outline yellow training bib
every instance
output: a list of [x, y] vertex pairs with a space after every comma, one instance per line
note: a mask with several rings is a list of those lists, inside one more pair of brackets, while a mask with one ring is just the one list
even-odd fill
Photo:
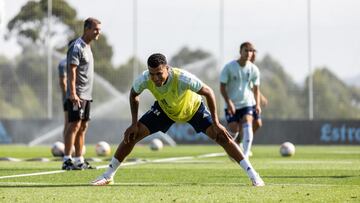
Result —
[[179, 77], [181, 73], [181, 70], [177, 68], [172, 68], [173, 73], [173, 77], [169, 84], [166, 92], [162, 93], [158, 91], [156, 86], [152, 80], [148, 80], [148, 89], [154, 96], [157, 100], [160, 106], [167, 116], [174, 121], [179, 122], [186, 122], [190, 120], [194, 115], [198, 109], [201, 103], [201, 96], [198, 94], [188, 89], [182, 92], [179, 91]]

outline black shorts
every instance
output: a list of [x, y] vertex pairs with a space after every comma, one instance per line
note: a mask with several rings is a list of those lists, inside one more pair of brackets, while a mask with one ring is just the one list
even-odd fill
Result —
[[69, 100], [64, 100], [63, 103], [63, 108], [64, 112], [68, 111], [67, 106], [67, 101]]
[[[159, 131], [166, 133], [171, 126], [175, 121], [171, 120], [164, 112], [159, 105], [157, 101], [156, 101], [149, 111], [142, 116], [139, 121], [143, 124], [149, 129], [150, 133], [150, 134], [155, 133]], [[210, 113], [206, 107], [202, 102], [194, 116], [187, 123], [191, 124], [197, 133], [201, 132], [206, 133], [207, 128], [212, 125], [213, 121]]]
[[81, 120], [88, 121], [90, 120], [90, 105], [91, 101], [87, 100], [81, 100], [81, 105], [80, 107], [74, 106], [72, 102], [69, 100], [68, 99], [66, 103], [68, 114], [68, 120], [69, 122], [73, 122]]
[[254, 120], [262, 119], [261, 118], [261, 116], [256, 112], [256, 108], [255, 106], [251, 106], [249, 107], [245, 107], [240, 109], [236, 109], [236, 110], [235, 114], [231, 116], [228, 112], [226, 108], [225, 111], [225, 117], [228, 123], [235, 122], [240, 122], [242, 118], [246, 115], [252, 115]]

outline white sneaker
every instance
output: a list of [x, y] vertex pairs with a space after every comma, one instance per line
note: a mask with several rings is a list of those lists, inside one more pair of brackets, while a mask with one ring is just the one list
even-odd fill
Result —
[[260, 177], [258, 173], [254, 178], [251, 178], [252, 184], [252, 185], [256, 187], [260, 187], [265, 186], [265, 184], [261, 177]]
[[110, 178], [105, 177], [102, 175], [101, 175], [91, 182], [91, 185], [95, 186], [99, 186], [110, 185], [114, 184], [114, 181], [112, 177]]

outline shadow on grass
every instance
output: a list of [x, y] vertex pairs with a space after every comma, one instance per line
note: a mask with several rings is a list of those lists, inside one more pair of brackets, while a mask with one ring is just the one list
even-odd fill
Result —
[[261, 176], [264, 178], [302, 178], [300, 179], [309, 178], [332, 178], [337, 179], [346, 178], [359, 177], [357, 176], [344, 175], [336, 176], [283, 176], [279, 175], [281, 176]]
[[[0, 185], [0, 188], [54, 188], [58, 187], [61, 188], [82, 187], [92, 187], [96, 188], [107, 187], [175, 187], [194, 186], [213, 186], [213, 183], [120, 183], [111, 185], [103, 186], [95, 186], [88, 184], [53, 184], [49, 185], [43, 184], [16, 184], [12, 183], [9, 185]], [[219, 186], [230, 186], [232, 187], [237, 186], [241, 187], [248, 186], [248, 184], [230, 183], [217, 183], [214, 185]]]
[[[322, 178], [331, 178], [336, 179], [349, 178], [360, 177], [360, 176], [352, 175], [348, 175], [330, 176], [288, 176], [290, 175], [284, 176], [279, 175], [273, 176], [268, 176], [262, 175], [260, 174], [262, 178], [266, 178], [281, 179], [299, 179], [297, 178], [304, 179]], [[225, 179], [234, 178], [239, 178], [239, 176], [233, 175], [229, 176], [211, 176], [214, 178], [227, 178]]]

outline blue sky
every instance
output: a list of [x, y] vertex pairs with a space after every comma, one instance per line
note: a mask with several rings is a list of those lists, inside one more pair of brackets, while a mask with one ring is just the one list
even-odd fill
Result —
[[[238, 46], [244, 41], [254, 42], [260, 58], [267, 53], [271, 54], [297, 82], [302, 82], [308, 72], [307, 0], [224, 0], [224, 44], [223, 63], [238, 57]], [[220, 59], [219, 4], [220, 0], [137, 0], [138, 4], [137, 49], [138, 56], [144, 61], [152, 52], [161, 52], [170, 57], [176, 53], [182, 46], [186, 45], [193, 49], [200, 48], [208, 51]], [[360, 74], [360, 16], [359, 12], [360, 0], [311, 0], [312, 32], [312, 68], [326, 66], [342, 78], [348, 78]], [[132, 0], [107, 0], [105, 5], [103, 0], [68, 0], [69, 4], [73, 6], [78, 12], [78, 17], [84, 18], [91, 16], [97, 17], [102, 21], [103, 31], [114, 48], [114, 64], [124, 63], [133, 53], [133, 42], [134, 36], [133, 29]], [[27, 0], [0, 0], [0, 5], [4, 5], [0, 11], [3, 22], [10, 20]], [[0, 53], [11, 57], [20, 51], [14, 38], [9, 42], [4, 42], [1, 36], [0, 42], [1, 46]], [[5, 34], [3, 23], [0, 34]]]

